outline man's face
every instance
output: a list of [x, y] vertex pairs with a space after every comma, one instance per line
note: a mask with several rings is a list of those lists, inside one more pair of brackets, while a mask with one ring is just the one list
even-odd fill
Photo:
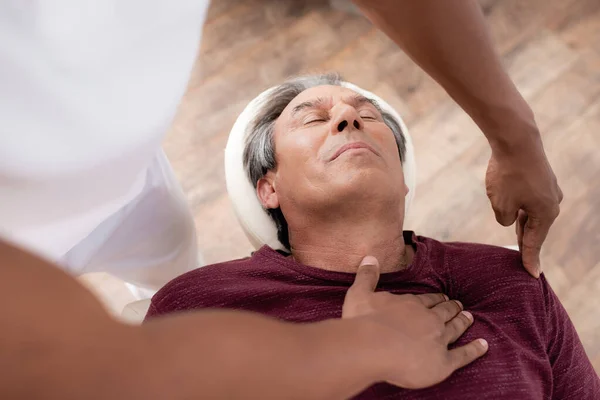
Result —
[[263, 205], [269, 208], [281, 207], [284, 214], [293, 207], [301, 206], [305, 210], [322, 205], [358, 200], [360, 196], [393, 195], [401, 198], [401, 207], [404, 212], [404, 197], [407, 192], [397, 145], [392, 131], [384, 122], [378, 109], [367, 99], [350, 89], [337, 86], [323, 85], [306, 90], [290, 102], [276, 122], [274, 132], [277, 167], [258, 182], [258, 193]]

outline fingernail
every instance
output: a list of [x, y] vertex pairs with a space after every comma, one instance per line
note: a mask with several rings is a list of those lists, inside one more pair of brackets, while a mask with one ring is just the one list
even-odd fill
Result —
[[466, 316], [470, 321], [473, 321], [473, 317], [471, 313], [467, 311], [462, 311], [462, 314]]
[[462, 303], [460, 301], [456, 300], [454, 300], [459, 306], [461, 310], [464, 308]]
[[486, 349], [488, 348], [488, 342], [484, 339], [478, 339], [478, 341], [483, 348]]
[[443, 296], [445, 299], [445, 301], [449, 301], [449, 297], [448, 296], [444, 294]]
[[378, 263], [377, 259], [373, 256], [365, 256], [362, 260], [360, 264], [361, 266], [364, 265], [378, 265]]

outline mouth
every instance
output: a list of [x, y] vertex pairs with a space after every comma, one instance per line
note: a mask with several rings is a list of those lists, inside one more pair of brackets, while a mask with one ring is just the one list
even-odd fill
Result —
[[368, 150], [377, 155], [379, 155], [373, 148], [366, 143], [365, 142], [357, 141], [358, 142], [353, 142], [345, 144], [338, 148], [329, 161], [332, 161], [339, 157], [342, 154], [347, 151], [352, 150], [364, 149]]

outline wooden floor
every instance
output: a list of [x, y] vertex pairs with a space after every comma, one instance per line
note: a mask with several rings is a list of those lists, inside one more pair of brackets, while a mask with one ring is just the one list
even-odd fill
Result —
[[[483, 179], [489, 152], [487, 144], [476, 127], [435, 82], [426, 75], [387, 39], [360, 16], [331, 9], [326, 1], [240, 0], [217, 0], [211, 6], [205, 27], [201, 54], [175, 123], [165, 143], [166, 150], [183, 185], [194, 213], [201, 248], [207, 263], [245, 256], [252, 250], [231, 210], [224, 182], [223, 153], [229, 130], [240, 111], [258, 93], [292, 75], [320, 71], [337, 70], [348, 80], [374, 92], [396, 107], [407, 123], [416, 148], [418, 169], [417, 196], [406, 224], [407, 228], [441, 240], [460, 240], [505, 245], [515, 244], [514, 230], [497, 225], [484, 191]], [[547, 152], [565, 195], [560, 214], [545, 244], [542, 260], [545, 273], [569, 312], [596, 370], [600, 372], [600, 183], [600, 0], [481, 0], [498, 48], [510, 74], [534, 110], [542, 132]]]

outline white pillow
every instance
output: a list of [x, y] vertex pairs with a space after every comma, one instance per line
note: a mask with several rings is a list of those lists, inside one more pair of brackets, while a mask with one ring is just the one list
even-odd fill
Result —
[[[274, 222], [262, 207], [256, 194], [256, 190], [250, 181], [243, 166], [243, 154], [248, 124], [252, 122], [262, 101], [274, 87], [270, 88], [259, 95], [249, 103], [239, 116], [232, 129], [225, 150], [225, 171], [227, 190], [233, 205], [234, 211], [245, 233], [252, 244], [257, 249], [266, 244], [274, 249], [286, 250], [284, 246], [278, 240], [276, 226]], [[403, 167], [405, 182], [409, 189], [405, 202], [405, 211], [408, 216], [409, 207], [415, 195], [416, 177], [416, 167], [412, 142], [407, 129], [403, 121], [396, 111], [385, 101], [372, 93], [344, 81], [342, 85], [351, 89], [368, 98], [375, 100], [383, 110], [391, 114], [399, 123], [406, 139], [406, 155]]]

